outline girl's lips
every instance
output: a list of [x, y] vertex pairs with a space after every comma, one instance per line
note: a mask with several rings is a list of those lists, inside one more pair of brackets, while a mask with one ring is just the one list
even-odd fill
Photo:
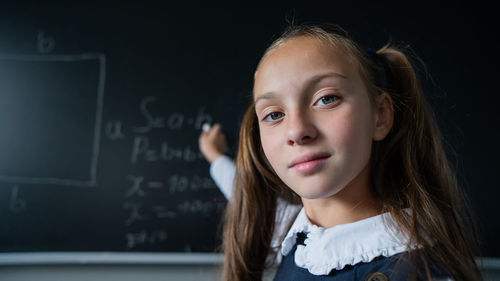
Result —
[[324, 152], [320, 152], [318, 153], [310, 153], [302, 156], [295, 159], [290, 163], [289, 167], [300, 173], [306, 174], [312, 172], [323, 165], [332, 154]]
[[312, 161], [317, 159], [328, 158], [332, 155], [331, 154], [326, 152], [316, 152], [312, 153], [309, 153], [302, 156], [296, 158], [290, 163], [288, 167], [291, 168], [298, 164], [300, 164], [306, 162]]
[[320, 158], [313, 160], [296, 164], [292, 167], [292, 169], [299, 173], [304, 174], [309, 174], [313, 172], [319, 168], [326, 162], [328, 158]]

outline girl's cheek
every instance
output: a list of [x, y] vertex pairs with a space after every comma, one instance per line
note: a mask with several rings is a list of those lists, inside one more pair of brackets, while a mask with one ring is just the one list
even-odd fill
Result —
[[261, 144], [265, 155], [272, 165], [274, 166], [273, 163], [275, 159], [276, 153], [280, 153], [276, 150], [277, 143], [277, 139], [276, 132], [272, 130], [267, 130], [263, 129], [265, 130], [261, 130]]
[[266, 129], [260, 128], [259, 132], [260, 136], [261, 146], [263, 147], [265, 154], [267, 154], [266, 152], [268, 144], [268, 137]]
[[323, 130], [325, 133], [330, 135], [330, 138], [338, 139], [339, 141], [345, 138], [349, 138], [349, 136], [352, 132], [353, 128], [353, 115], [348, 112], [338, 112], [341, 113], [336, 115], [326, 119], [327, 120], [323, 120], [322, 124], [325, 124]]
[[261, 136], [262, 145], [265, 150], [269, 150], [269, 146], [270, 148], [272, 145], [272, 139], [273, 139], [271, 134], [272, 132], [263, 131], [262, 134], [263, 132], [262, 138]]

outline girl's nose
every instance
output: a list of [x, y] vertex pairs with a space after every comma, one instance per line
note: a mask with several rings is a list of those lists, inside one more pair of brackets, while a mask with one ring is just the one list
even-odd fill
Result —
[[304, 115], [301, 114], [289, 119], [288, 129], [287, 136], [287, 144], [292, 146], [295, 145], [303, 145], [308, 143], [312, 141], [316, 138], [318, 133], [317, 129], [311, 120]]

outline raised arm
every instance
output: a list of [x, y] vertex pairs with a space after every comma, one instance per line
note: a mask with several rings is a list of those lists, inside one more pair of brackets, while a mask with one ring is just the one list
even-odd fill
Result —
[[234, 162], [228, 157], [224, 155], [227, 150], [227, 142], [224, 133], [222, 132], [220, 124], [215, 124], [210, 130], [204, 131], [201, 134], [199, 138], [199, 146], [200, 150], [206, 159], [210, 164], [210, 175], [226, 198], [226, 199], [231, 200], [233, 194], [236, 169]]

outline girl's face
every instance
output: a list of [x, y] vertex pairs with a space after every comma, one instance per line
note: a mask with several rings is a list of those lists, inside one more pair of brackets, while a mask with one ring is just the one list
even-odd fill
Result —
[[372, 141], [377, 138], [375, 134], [376, 112], [370, 101], [367, 90], [355, 66], [345, 55], [330, 45], [318, 39], [303, 36], [290, 39], [269, 54], [261, 63], [255, 75], [254, 92], [255, 107], [258, 120], [262, 146], [268, 160], [279, 177], [294, 191], [303, 198], [311, 199], [328, 197], [336, 194], [347, 186], [359, 176], [369, 177], [367, 172], [371, 153]]

